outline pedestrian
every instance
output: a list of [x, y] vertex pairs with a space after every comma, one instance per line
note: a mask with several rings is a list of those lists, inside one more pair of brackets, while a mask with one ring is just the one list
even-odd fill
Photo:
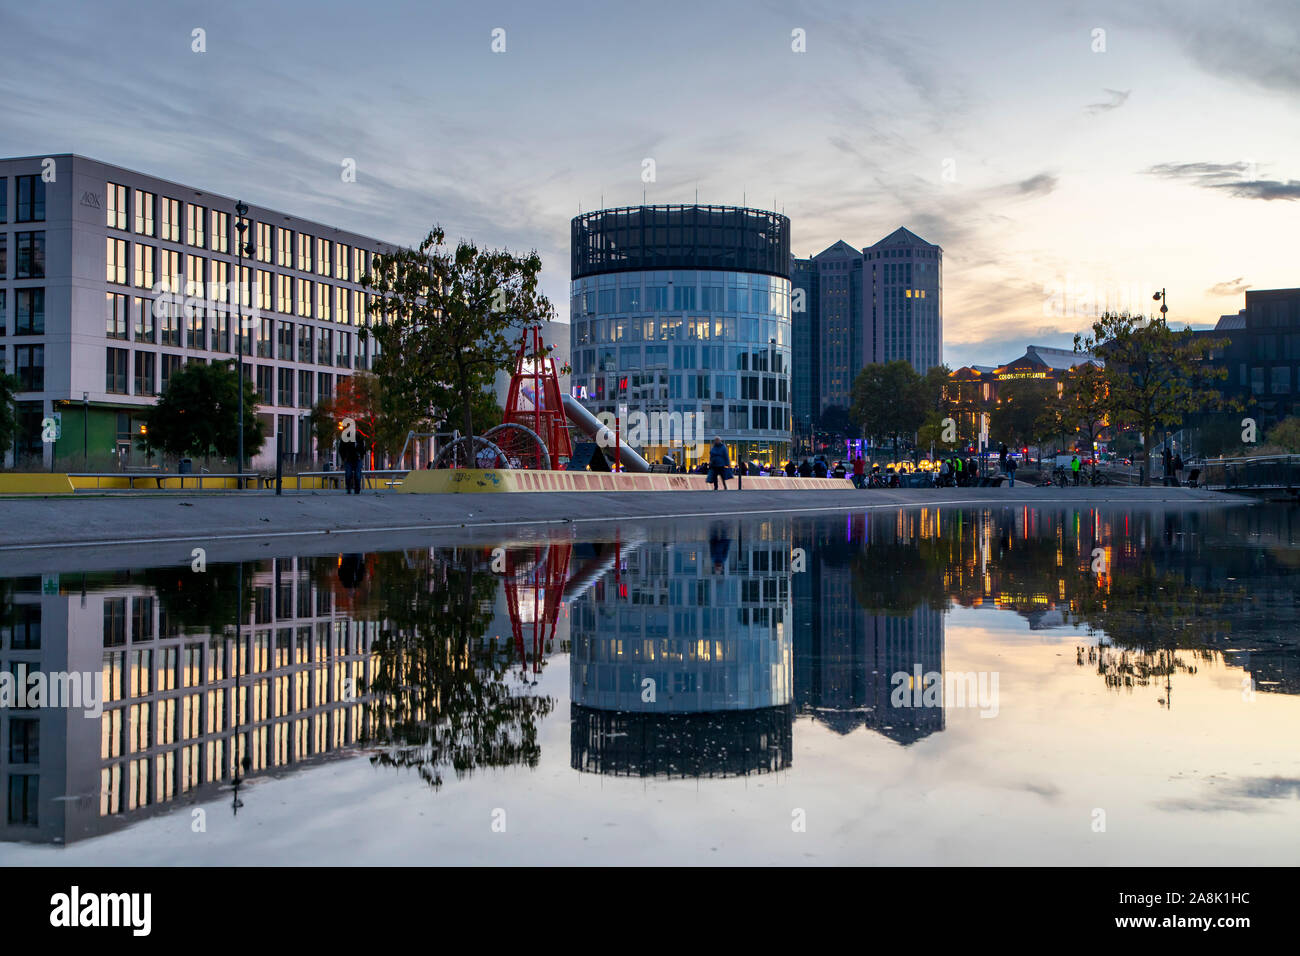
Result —
[[807, 458], [803, 458], [798, 468], [798, 474], [802, 477], [812, 477], [813, 473], [813, 468]]
[[717, 491], [719, 479], [724, 490], [726, 489], [727, 471], [730, 465], [730, 461], [728, 452], [720, 437], [715, 436], [710, 452], [709, 461], [709, 482]]
[[1173, 469], [1172, 465], [1173, 461], [1170, 448], [1167, 445], [1162, 452], [1164, 479], [1165, 486], [1170, 486], [1172, 474]]
[[1009, 480], [1009, 487], [1015, 488], [1015, 476], [1017, 468], [1017, 464], [1014, 458], [1009, 458], [1006, 462], [1005, 467]]
[[828, 473], [828, 469], [826, 461], [819, 455], [814, 462], [813, 468], [815, 477], [820, 478], [826, 478]]
[[1008, 449], [1006, 443], [1001, 443], [999, 451], [999, 457], [1000, 469], [1005, 472], [1007, 470], [1008, 462]]
[[1175, 455], [1173, 462], [1174, 482], [1174, 486], [1181, 486], [1182, 480], [1182, 474], [1184, 467], [1184, 463], [1180, 453]]
[[836, 479], [844, 479], [847, 473], [843, 462], [837, 461], [833, 469], [832, 474]]
[[364, 442], [362, 437], [354, 432], [351, 440], [345, 440], [344, 436], [340, 436], [338, 443], [338, 454], [344, 468], [345, 493], [361, 494], [362, 470], [364, 455]]
[[1073, 456], [1070, 466], [1073, 476], [1073, 482], [1074, 486], [1078, 487], [1080, 483], [1081, 461], [1077, 454]]
[[862, 489], [865, 476], [865, 462], [861, 456], [854, 458], [853, 467], [853, 482], [855, 487]]

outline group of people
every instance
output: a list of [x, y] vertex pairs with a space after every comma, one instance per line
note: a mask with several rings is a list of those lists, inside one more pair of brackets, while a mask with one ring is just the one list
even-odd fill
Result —
[[1163, 451], [1164, 479], [1166, 486], [1181, 487], [1185, 464], [1180, 453], [1172, 454], [1170, 448], [1166, 447]]

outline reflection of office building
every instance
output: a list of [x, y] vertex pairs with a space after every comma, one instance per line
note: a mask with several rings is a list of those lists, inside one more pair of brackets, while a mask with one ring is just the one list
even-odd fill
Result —
[[790, 765], [791, 661], [789, 638], [788, 546], [777, 540], [742, 540], [717, 526], [710, 541], [641, 545], [570, 604], [571, 628], [572, 764], [576, 770], [612, 774], [705, 776], [770, 771]]
[[[691, 415], [708, 437], [722, 436], [734, 461], [743, 458], [770, 464], [788, 459], [791, 427], [790, 368], [791, 353], [789, 220], [784, 215], [750, 208], [692, 205], [661, 205], [599, 210], [572, 220], [571, 325], [573, 387], [585, 389], [584, 403], [594, 411], [614, 413], [620, 403], [646, 414]], [[650, 434], [641, 452], [651, 461], [680, 452], [681, 438]], [[687, 458], [695, 461], [695, 448], [686, 448]]]
[[[20, 661], [44, 671], [101, 672], [106, 700], [101, 718], [86, 718], [81, 710], [0, 711], [0, 786], [5, 804], [0, 839], [67, 843], [106, 832], [189, 799], [210, 799], [240, 765], [245, 778], [323, 760], [367, 736], [371, 647], [380, 625], [343, 618], [331, 586], [319, 583], [295, 560], [245, 565], [243, 581], [252, 604], [238, 641], [233, 623], [222, 632], [193, 631], [168, 611], [168, 596], [143, 583], [139, 572], [99, 576], [82, 591], [82, 579], [20, 581], [14, 603], [16, 624], [4, 627], [1, 666], [12, 671]], [[178, 580], [193, 573], [184, 568], [160, 571]]]
[[[944, 728], [944, 707], [893, 707], [891, 700], [894, 674], [912, 674], [918, 665], [922, 672], [942, 672], [944, 660], [944, 613], [924, 603], [891, 613], [875, 613], [858, 604], [853, 575], [872, 572], [862, 561], [870, 561], [866, 519], [858, 515], [837, 528], [821, 523], [796, 528], [792, 544], [807, 554], [807, 570], [792, 576], [795, 660], [794, 671], [796, 709], [843, 735], [863, 726], [905, 745]], [[895, 535], [897, 529], [882, 521], [873, 526], [873, 542]]]

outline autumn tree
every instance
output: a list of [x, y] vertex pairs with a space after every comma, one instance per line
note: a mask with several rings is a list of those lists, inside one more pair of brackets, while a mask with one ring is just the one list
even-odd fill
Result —
[[1105, 362], [1103, 380], [1108, 394], [1106, 409], [1112, 426], [1136, 428], [1143, 437], [1141, 456], [1144, 483], [1150, 483], [1150, 451], [1157, 428], [1181, 424], [1185, 415], [1227, 404], [1212, 383], [1226, 377], [1227, 369], [1210, 365], [1204, 360], [1209, 351], [1227, 346], [1227, 340], [1198, 337], [1189, 329], [1175, 331], [1162, 319], [1152, 320], [1126, 313], [1104, 313], [1093, 325], [1090, 335], [1075, 335], [1074, 351], [1094, 354]]
[[462, 399], [491, 388], [496, 372], [510, 367], [522, 329], [553, 318], [553, 304], [538, 290], [541, 259], [535, 252], [523, 256], [483, 249], [462, 239], [452, 250], [445, 243], [445, 232], [436, 225], [416, 249], [405, 248], [374, 256], [371, 273], [363, 277], [361, 286], [377, 294], [368, 307], [374, 324], [360, 334], [374, 336], [380, 348], [372, 367], [381, 384], [385, 411], [401, 410], [413, 421], [445, 421], [452, 410], [458, 410], [464, 435], [471, 438], [475, 431], [474, 402]]

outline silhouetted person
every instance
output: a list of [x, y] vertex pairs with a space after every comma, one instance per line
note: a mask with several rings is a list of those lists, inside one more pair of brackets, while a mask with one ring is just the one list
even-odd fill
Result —
[[360, 494], [362, 485], [362, 472], [366, 450], [366, 444], [363, 436], [354, 433], [354, 440], [347, 441], [340, 437], [338, 444], [338, 452], [340, 460], [343, 465], [345, 476], [345, 493], [353, 493]]
[[713, 485], [714, 490], [718, 490], [720, 479], [722, 488], [726, 490], [727, 472], [730, 465], [729, 453], [719, 436], [715, 438], [710, 450], [708, 482]]

